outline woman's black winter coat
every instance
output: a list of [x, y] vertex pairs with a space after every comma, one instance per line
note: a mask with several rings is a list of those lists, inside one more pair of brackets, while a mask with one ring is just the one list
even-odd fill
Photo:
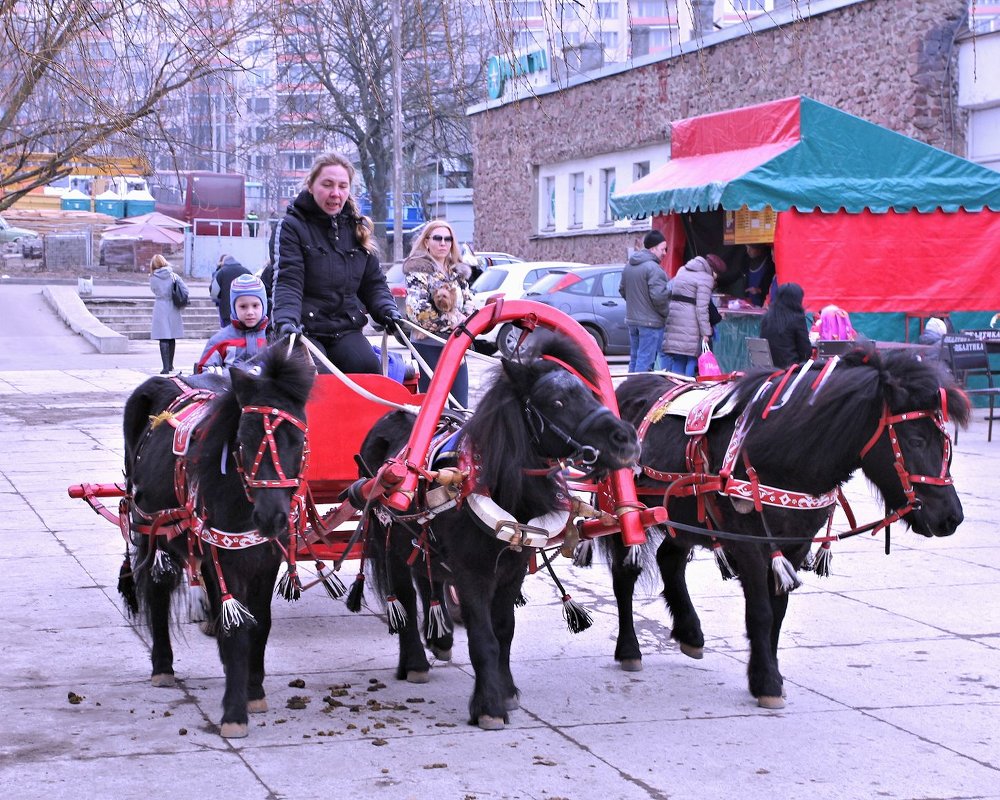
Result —
[[381, 321], [398, 308], [387, 286], [377, 255], [361, 249], [355, 234], [356, 218], [344, 212], [332, 218], [318, 206], [310, 192], [302, 191], [290, 206], [276, 231], [273, 256], [274, 264], [273, 319], [276, 331], [285, 323], [302, 326], [306, 334], [332, 335], [351, 330], [361, 330], [367, 322], [366, 309], [377, 321]]

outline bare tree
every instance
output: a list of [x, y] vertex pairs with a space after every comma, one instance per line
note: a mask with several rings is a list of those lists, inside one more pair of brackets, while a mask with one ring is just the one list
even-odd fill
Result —
[[[392, 173], [393, 92], [390, 24], [392, 0], [307, 0], [296, 5], [274, 30], [285, 60], [285, 105], [277, 110], [291, 120], [283, 128], [288, 138], [316, 136], [356, 152], [362, 178], [372, 200], [372, 215], [380, 226], [377, 235], [384, 239], [383, 221], [387, 219], [387, 199]], [[403, 145], [410, 186], [420, 164], [435, 158], [470, 158], [471, 147], [469, 127], [464, 115], [480, 76], [483, 62], [475, 27], [465, 15], [468, 4], [443, 0], [415, 0], [402, 5], [402, 69]], [[292, 86], [287, 79], [292, 75], [298, 81]]]
[[71, 172], [72, 163], [103, 157], [144, 157], [158, 139], [171, 141], [175, 148], [186, 141], [182, 125], [171, 131], [158, 115], [174, 116], [168, 102], [189, 88], [214, 78], [220, 80], [243, 68], [227, 54], [263, 19], [266, 0], [196, 0], [184, 3], [154, 0], [0, 0], [0, 163], [1, 211], [29, 192]]

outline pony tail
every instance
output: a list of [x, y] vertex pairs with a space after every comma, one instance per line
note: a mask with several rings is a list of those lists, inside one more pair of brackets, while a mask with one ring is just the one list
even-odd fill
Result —
[[379, 254], [378, 244], [372, 234], [374, 227], [373, 221], [368, 217], [361, 214], [352, 194], [344, 204], [349, 216], [355, 225], [355, 236], [361, 248], [370, 254]]

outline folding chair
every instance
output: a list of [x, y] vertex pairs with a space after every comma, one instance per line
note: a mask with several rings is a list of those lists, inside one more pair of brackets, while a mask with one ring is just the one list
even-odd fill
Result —
[[[962, 334], [946, 334], [942, 339], [942, 345], [946, 350], [949, 367], [953, 375], [970, 397], [987, 396], [989, 401], [988, 430], [988, 442], [992, 442], [992, 430], [996, 398], [1000, 393], [1000, 388], [994, 382], [987, 351], [983, 342], [975, 337]], [[986, 386], [968, 387], [968, 380], [975, 377], [985, 377]]]
[[755, 337], [746, 337], [746, 344], [749, 361], [751, 367], [772, 367], [774, 366], [769, 343], [767, 339]]

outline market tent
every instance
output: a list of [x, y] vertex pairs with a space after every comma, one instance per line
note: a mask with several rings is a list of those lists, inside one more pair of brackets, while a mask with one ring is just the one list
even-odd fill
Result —
[[680, 265], [687, 233], [680, 218], [727, 211], [772, 209], [778, 213], [773, 238], [778, 281], [802, 284], [811, 310], [833, 302], [849, 311], [897, 318], [872, 322], [885, 326], [871, 331], [888, 339], [890, 327], [902, 332], [904, 315], [927, 315], [939, 312], [994, 312], [1000, 309], [1000, 282], [995, 280], [995, 249], [1000, 237], [1000, 173], [804, 97], [791, 98], [672, 123], [672, 161], [611, 198], [612, 211], [619, 216], [653, 215], [653, 225], [667, 236], [671, 271]]
[[1000, 175], [992, 170], [851, 115], [802, 95], [749, 107], [682, 120], [671, 124], [671, 161], [610, 198], [611, 210], [620, 218], [675, 212], [750, 209], [839, 211], [916, 211], [1000, 210]]

